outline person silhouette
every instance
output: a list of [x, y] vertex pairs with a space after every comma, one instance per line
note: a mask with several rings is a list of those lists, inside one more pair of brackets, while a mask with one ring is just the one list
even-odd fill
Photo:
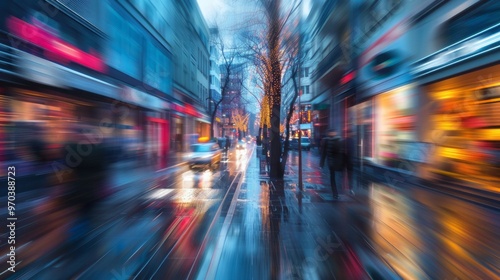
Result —
[[327, 137], [323, 139], [321, 152], [320, 167], [324, 166], [326, 159], [328, 162], [328, 166], [330, 174], [330, 182], [332, 190], [333, 198], [338, 201], [339, 195], [337, 185], [341, 185], [342, 177], [342, 173], [345, 167], [345, 152], [343, 148], [344, 144], [341, 138], [337, 134], [335, 130], [330, 130]]

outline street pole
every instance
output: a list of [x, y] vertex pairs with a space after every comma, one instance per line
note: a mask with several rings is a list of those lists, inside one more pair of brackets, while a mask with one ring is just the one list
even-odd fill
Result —
[[299, 90], [298, 102], [299, 120], [298, 124], [299, 132], [298, 147], [299, 159], [299, 163], [298, 170], [299, 168], [298, 180], [298, 184], [299, 190], [302, 194], [303, 190], [302, 169], [302, 157], [301, 140], [302, 136], [301, 123], [302, 114], [301, 109], [301, 97], [302, 93], [301, 84], [302, 64], [301, 49], [301, 20], [299, 20], [299, 35], [298, 46], [299, 68], [298, 82]]
[[[212, 101], [213, 103], [211, 96], [211, 92], [210, 90], [209, 97], [209, 111], [211, 123], [210, 124], [210, 136], [211, 138], [215, 138], [215, 121], [215, 117], [213, 117], [212, 106]], [[210, 139], [211, 142], [214, 139]]]
[[[299, 123], [298, 121], [299, 129], [298, 149], [299, 157], [299, 163], [298, 172], [299, 170], [298, 179], [298, 184], [300, 192], [303, 192], [302, 172], [302, 157], [301, 140], [302, 136], [301, 125], [301, 116], [302, 118], [301, 109], [301, 90], [299, 90], [298, 104], [299, 116]], [[300, 84], [300, 73], [299, 75], [299, 86]]]

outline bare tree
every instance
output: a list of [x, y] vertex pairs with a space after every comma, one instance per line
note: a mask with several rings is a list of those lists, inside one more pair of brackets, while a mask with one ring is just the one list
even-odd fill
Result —
[[[221, 85], [221, 95], [219, 100], [213, 99], [214, 105], [214, 109], [211, 113], [211, 138], [214, 139], [214, 125], [217, 112], [222, 102], [228, 98], [229, 92], [230, 81], [233, 74], [234, 63], [238, 56], [240, 56], [238, 48], [234, 47], [228, 48], [226, 46], [223, 38], [221, 34], [217, 33], [212, 39], [214, 44], [218, 50], [221, 56], [220, 64], [221, 74], [226, 77]], [[234, 100], [235, 96], [232, 97]]]
[[[269, 109], [270, 139], [269, 140], [270, 152], [270, 177], [273, 179], [283, 179], [286, 160], [283, 156], [281, 146], [280, 128], [281, 110], [281, 96], [283, 71], [287, 66], [285, 62], [286, 58], [286, 53], [293, 49], [285, 47], [291, 36], [287, 36], [285, 31], [286, 27], [299, 9], [301, 2], [300, 0], [288, 2], [285, 8], [281, 0], [258, 0], [263, 9], [265, 17], [265, 29], [263, 34], [256, 34], [252, 36], [248, 36], [251, 47], [255, 55], [256, 61], [260, 62], [260, 74], [263, 80], [262, 84], [265, 96], [261, 112], [266, 115], [267, 105]], [[262, 116], [261, 122], [265, 120], [267, 116]]]

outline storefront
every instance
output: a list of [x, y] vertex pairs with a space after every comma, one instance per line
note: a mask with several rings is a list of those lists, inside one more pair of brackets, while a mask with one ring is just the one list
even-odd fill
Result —
[[[374, 159], [376, 163], [389, 167], [401, 169], [410, 169], [406, 166], [408, 161], [413, 161], [412, 153], [417, 141], [416, 128], [416, 115], [418, 108], [418, 99], [417, 92], [413, 84], [409, 84], [380, 94], [375, 97], [375, 109], [376, 113], [375, 122], [375, 129], [376, 133], [375, 142]], [[407, 170], [413, 172], [414, 170]]]
[[196, 132], [200, 137], [205, 138], [210, 138], [210, 133], [211, 135], [210, 128], [210, 122], [207, 120], [205, 120], [209, 118], [205, 116], [205, 118], [197, 118], [196, 121]]
[[2, 109], [7, 112], [6, 122], [2, 125], [7, 139], [2, 139], [6, 144], [3, 152], [5, 160], [15, 160], [30, 161], [29, 155], [19, 154], [27, 149], [20, 149], [19, 145], [24, 145], [26, 137], [33, 135], [33, 130], [39, 131], [38, 138], [46, 143], [50, 150], [57, 151], [69, 138], [76, 126], [83, 125], [87, 129], [91, 130], [97, 141], [106, 141], [121, 152], [114, 153], [113, 160], [120, 160], [141, 157], [146, 145], [145, 116], [146, 112], [161, 111], [167, 109], [165, 101], [146, 93], [126, 86], [118, 86], [99, 79], [18, 50], [12, 50], [15, 65], [23, 66], [16, 69], [22, 78], [15, 77], [11, 80], [17, 82], [8, 84], [2, 89]]
[[[426, 103], [422, 108], [425, 113], [421, 119], [428, 128], [420, 133], [424, 141], [432, 143], [433, 148], [428, 158], [429, 163], [424, 169], [424, 178], [441, 181], [498, 193], [500, 189], [500, 180], [498, 175], [500, 171], [500, 64], [500, 24], [493, 19], [498, 18], [498, 3], [494, 1], [485, 1], [477, 5], [472, 5], [458, 16], [450, 18], [444, 26], [445, 34], [449, 35], [449, 45], [415, 62], [412, 71], [425, 95]], [[472, 27], [469, 22], [476, 22], [477, 26]], [[431, 20], [428, 25], [434, 25]]]
[[500, 139], [500, 65], [496, 65], [427, 85], [424, 88], [432, 106], [428, 106], [429, 110], [429, 129], [425, 137], [429, 142], [434, 143], [435, 150], [430, 159], [429, 176], [438, 174], [455, 178], [470, 185], [500, 191]]
[[205, 138], [210, 137], [210, 123], [208, 120], [209, 117], [201, 113], [197, 108], [190, 104], [178, 102], [180, 103], [171, 103], [170, 107], [171, 111], [171, 135], [170, 140], [172, 151], [180, 152], [187, 151], [190, 145], [197, 141], [201, 137]]
[[313, 125], [313, 129], [312, 131], [315, 142], [319, 145], [321, 139], [325, 137], [327, 133], [328, 125], [329, 108], [329, 104], [325, 103], [322, 103], [318, 104], [313, 104], [313, 114], [312, 112], [313, 118], [312, 117]]
[[125, 102], [74, 90], [70, 92], [54, 89], [39, 87], [39, 90], [25, 87], [11, 87], [6, 90], [4, 109], [8, 112], [6, 129], [12, 129], [7, 134], [9, 138], [7, 148], [17, 152], [11, 160], [20, 157], [29, 161], [29, 156], [19, 155], [20, 151], [26, 151], [19, 146], [25, 145], [27, 140], [32, 136], [34, 131], [39, 131], [36, 137], [46, 143], [50, 149], [56, 150], [69, 140], [76, 127], [83, 126], [91, 133], [93, 141], [104, 142], [120, 149], [120, 153], [113, 156], [114, 160], [135, 159], [140, 158], [145, 148], [143, 144], [150, 145], [145, 136], [145, 128], [144, 123], [145, 115], [148, 110]]
[[373, 101], [369, 100], [359, 104], [352, 107], [348, 109], [349, 115], [348, 126], [354, 137], [357, 148], [355, 152], [356, 153], [355, 157], [363, 160], [364, 161], [373, 161], [374, 152], [374, 138]]
[[170, 107], [169, 103], [159, 98], [134, 88], [123, 85], [120, 91], [120, 100], [123, 102], [113, 101], [113, 110], [117, 116], [114, 117], [116, 125], [115, 133], [119, 139], [123, 139], [122, 144], [127, 154], [139, 157], [145, 156], [148, 163], [157, 164], [157, 168], [164, 168], [168, 154], [170, 150], [170, 123], [165, 113]]
[[169, 121], [164, 118], [161, 113], [155, 112], [150, 112], [147, 114], [146, 121], [147, 135], [145, 143], [147, 144], [146, 153], [147, 158], [153, 162], [157, 164], [158, 168], [166, 168], [168, 154], [170, 150], [170, 146], [169, 135], [170, 137]]
[[178, 113], [172, 111], [171, 118], [171, 122], [172, 124], [171, 129], [171, 133], [172, 137], [170, 139], [172, 150], [172, 151], [181, 152], [182, 150], [183, 145], [182, 144], [184, 132], [184, 127], [183, 116]]
[[[356, 72], [356, 100], [345, 100], [348, 106], [348, 122], [347, 126], [352, 132], [358, 146], [357, 152], [363, 163], [384, 169], [390, 169], [396, 172], [404, 171], [417, 172], [415, 162], [419, 161], [411, 151], [421, 145], [416, 134], [418, 105], [420, 98], [415, 86], [412, 82], [413, 78], [410, 71], [410, 63], [408, 59], [412, 54], [411, 38], [407, 35], [408, 25], [402, 17], [401, 19], [394, 19], [395, 25], [385, 27], [386, 31], [381, 36], [372, 38], [373, 43], [368, 45], [362, 53], [358, 62], [359, 68]], [[357, 105], [350, 106], [353, 102]]]
[[4, 153], [6, 161], [19, 161], [27, 162], [34, 161], [34, 158], [27, 146], [29, 141], [36, 139], [45, 142], [50, 153], [56, 158], [56, 153], [60, 151], [63, 144], [68, 141], [72, 126], [82, 119], [88, 120], [95, 113], [92, 109], [97, 107], [96, 103], [82, 101], [62, 96], [60, 92], [46, 90], [42, 91], [30, 90], [18, 87], [4, 88], [3, 105], [3, 110], [7, 112], [4, 125], [5, 135], [5, 142]]

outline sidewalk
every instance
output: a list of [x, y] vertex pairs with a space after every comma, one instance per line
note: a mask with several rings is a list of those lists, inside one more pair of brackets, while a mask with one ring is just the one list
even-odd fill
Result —
[[[297, 166], [288, 163], [283, 182], [270, 181], [266, 171], [261, 169], [259, 157], [253, 156], [247, 169], [244, 181], [239, 192], [233, 213], [227, 213], [230, 225], [221, 235], [226, 236], [217, 247], [222, 247], [221, 252], [215, 252], [211, 261], [215, 264], [209, 268], [206, 277], [210, 279], [230, 279], [236, 277], [242, 279], [366, 279], [376, 274], [386, 279], [400, 279], [397, 275], [382, 262], [365, 244], [363, 237], [358, 231], [358, 227], [366, 227], [365, 222], [354, 217], [363, 209], [351, 198], [342, 194], [341, 201], [332, 202], [330, 186], [323, 183], [328, 177], [313, 161], [304, 165], [304, 191], [300, 192], [297, 185], [298, 179]], [[289, 157], [291, 163], [294, 157]]]
[[493, 279], [496, 272], [494, 264], [498, 252], [493, 248], [498, 239], [498, 211], [464, 199], [459, 199], [450, 193], [437, 191], [430, 186], [419, 186], [404, 181], [391, 184], [373, 181], [371, 177], [360, 174], [355, 196], [346, 195], [346, 190], [339, 190], [342, 198], [338, 201], [332, 200], [328, 170], [319, 168], [319, 155], [305, 152], [303, 160], [303, 191], [298, 190], [298, 178], [297, 153], [291, 153], [283, 182], [273, 182], [261, 171], [258, 157], [252, 158], [236, 201], [234, 213], [230, 213], [224, 222], [230, 224], [217, 246], [224, 248], [218, 253], [214, 253], [212, 259], [214, 264], [207, 274], [208, 279], [356, 279]]

